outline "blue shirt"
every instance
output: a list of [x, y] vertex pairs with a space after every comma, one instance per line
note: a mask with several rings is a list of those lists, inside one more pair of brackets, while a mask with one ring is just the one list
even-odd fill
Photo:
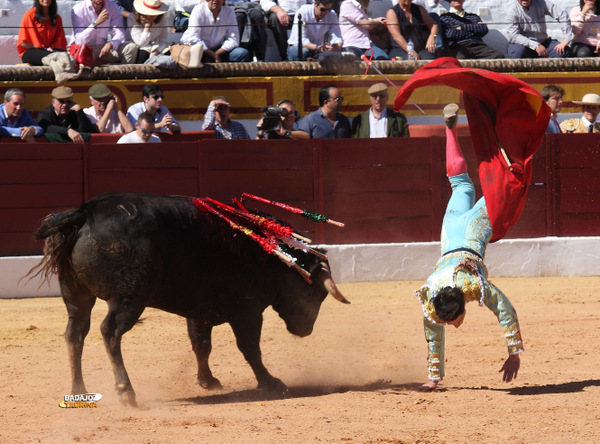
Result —
[[13, 137], [21, 137], [21, 127], [33, 127], [35, 131], [35, 135], [38, 136], [44, 133], [43, 129], [36, 123], [26, 109], [24, 109], [21, 115], [13, 122], [11, 122], [7, 115], [4, 103], [0, 104], [0, 134], [7, 135]]
[[341, 138], [350, 138], [352, 133], [350, 123], [347, 117], [338, 112], [333, 126], [323, 114], [321, 108], [305, 116], [299, 123], [299, 129], [308, 133], [311, 138], [322, 138], [326, 139]]

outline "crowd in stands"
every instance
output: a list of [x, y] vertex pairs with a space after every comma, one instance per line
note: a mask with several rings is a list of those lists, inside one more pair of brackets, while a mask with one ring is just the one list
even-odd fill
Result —
[[[181, 126], [163, 103], [165, 96], [160, 86], [155, 83], [149, 83], [142, 89], [142, 100], [132, 105], [126, 110], [122, 109], [118, 99], [107, 85], [96, 83], [88, 89], [90, 106], [84, 109], [81, 105], [73, 101], [73, 90], [65, 86], [58, 86], [51, 91], [51, 104], [38, 112], [36, 122], [25, 107], [25, 93], [17, 88], [9, 88], [4, 95], [4, 101], [0, 106], [0, 136], [18, 138], [27, 142], [36, 142], [36, 137], [43, 136], [50, 142], [81, 143], [90, 141], [92, 133], [123, 134], [117, 143], [134, 143], [161, 142], [160, 133], [181, 133]], [[293, 102], [285, 99], [272, 106], [262, 107], [263, 115], [257, 124], [257, 139], [313, 139], [410, 137], [406, 116], [387, 106], [389, 95], [389, 86], [384, 83], [374, 83], [367, 90], [371, 106], [351, 119], [341, 112], [344, 100], [341, 89], [333, 84], [321, 88], [318, 97], [319, 108], [301, 118]], [[559, 124], [557, 116], [561, 109], [565, 92], [560, 86], [548, 85], [539, 92], [553, 112], [547, 127], [547, 133], [600, 133], [600, 123], [596, 121], [600, 111], [600, 95], [588, 93], [579, 101], [572, 102], [582, 106], [582, 118], [568, 119]], [[225, 96], [217, 96], [209, 103], [201, 129], [214, 131], [217, 139], [251, 139], [245, 125], [229, 118], [233, 107]]]
[[[343, 0], [336, 13], [337, 0], [256, 0], [251, 1], [199, 0], [175, 0], [177, 14], [173, 23], [166, 23], [167, 5], [158, 0], [81, 0], [71, 10], [72, 34], [67, 43], [61, 17], [57, 13], [57, 0], [34, 0], [33, 8], [26, 12], [22, 20], [17, 43], [19, 55], [24, 63], [41, 66], [43, 58], [55, 52], [66, 51], [69, 45], [86, 45], [92, 47], [94, 63], [144, 63], [169, 53], [168, 31], [175, 30], [181, 31], [180, 43], [186, 45], [202, 43], [204, 63], [263, 61], [267, 45], [267, 28], [271, 29], [281, 60], [322, 60], [340, 51], [360, 56], [369, 50], [375, 60], [415, 60], [451, 56], [461, 59], [504, 58], [503, 54], [485, 44], [483, 39], [489, 29], [478, 14], [463, 9], [464, 0], [449, 0], [449, 11], [440, 15], [429, 11], [429, 3], [422, 0], [400, 0], [382, 17], [368, 17], [369, 0]], [[582, 57], [597, 57], [600, 49], [600, 0], [580, 0], [580, 4], [567, 13], [553, 0], [506, 0], [504, 19], [509, 58]], [[550, 38], [547, 32], [547, 15], [560, 23], [562, 36], [559, 40]]]

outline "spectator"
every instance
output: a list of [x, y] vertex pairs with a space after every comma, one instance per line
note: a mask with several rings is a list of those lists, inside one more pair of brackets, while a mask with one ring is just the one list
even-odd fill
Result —
[[156, 133], [154, 117], [150, 112], [142, 112], [138, 117], [135, 126], [135, 131], [130, 132], [120, 137], [116, 144], [135, 143], [157, 143], [162, 141]]
[[171, 131], [173, 133], [182, 131], [178, 122], [174, 119], [168, 108], [163, 105], [164, 94], [161, 88], [156, 83], [149, 83], [142, 89], [142, 101], [130, 106], [127, 112], [127, 117], [134, 126], [140, 114], [147, 111], [154, 116], [155, 124], [155, 128], [161, 132]]
[[600, 2], [597, 0], [580, 0], [580, 7], [574, 6], [570, 12], [570, 19], [573, 30], [574, 36], [572, 43], [572, 52], [575, 57], [591, 57], [598, 56], [600, 45]]
[[[294, 19], [292, 30], [288, 41], [289, 47], [287, 52], [288, 60], [294, 61], [298, 61], [298, 16], [301, 15], [304, 25], [302, 29], [302, 59], [317, 58], [318, 54], [324, 51], [335, 51], [340, 50], [342, 46], [342, 42], [337, 14], [332, 10], [333, 6], [332, 0], [315, 0], [314, 4], [305, 4], [298, 9]], [[325, 39], [327, 33], [329, 37], [327, 41]]]
[[369, 31], [380, 25], [385, 25], [386, 21], [385, 17], [369, 18], [367, 14], [367, 10], [370, 0], [346, 0], [341, 4], [340, 11], [340, 23], [341, 35], [345, 48], [353, 52], [358, 59], [369, 49], [373, 49], [373, 60], [389, 60], [387, 53], [381, 48], [373, 44], [370, 36]]
[[83, 110], [92, 124], [96, 126], [99, 133], [127, 133], [133, 131], [134, 127], [120, 107], [118, 99], [106, 85], [100, 83], [96, 83], [88, 90], [91, 106]]
[[60, 86], [53, 89], [51, 93], [52, 97], [52, 101], [51, 105], [41, 110], [38, 115], [38, 124], [44, 130], [46, 138], [51, 142], [69, 142], [82, 143], [90, 140], [90, 133], [97, 132], [83, 111], [80, 105], [72, 101], [73, 92], [70, 87]]
[[[404, 60], [431, 60], [436, 58], [437, 47], [436, 42], [436, 38], [439, 32], [439, 27], [432, 18], [422, 6], [414, 5], [411, 0], [400, 0], [393, 8], [389, 9], [386, 15], [387, 24], [392, 40], [392, 49], [390, 52], [390, 58], [398, 57]], [[414, 46], [412, 51], [408, 51], [408, 44], [411, 40]]]
[[581, 119], [569, 119], [562, 122], [560, 126], [563, 133], [600, 133], [600, 123], [596, 122], [596, 119], [600, 111], [600, 95], [590, 93], [584, 95], [582, 101], [573, 101], [574, 104], [582, 105], [582, 109], [583, 113]]
[[[438, 52], [442, 51], [444, 47], [443, 42], [443, 35], [441, 25], [440, 16], [433, 10], [439, 5], [439, 0], [432, 0], [431, 2], [428, 0], [414, 0], [411, 2], [415, 5], [423, 7], [429, 14], [433, 20], [438, 26], [439, 32], [436, 37], [435, 40]], [[443, 3], [447, 3], [449, 9], [449, 3], [450, 2], [446, 1]], [[445, 13], [448, 9], [442, 9]], [[394, 5], [397, 2], [393, 2]]]
[[35, 142], [34, 137], [43, 134], [43, 130], [33, 119], [25, 108], [25, 95], [23, 91], [17, 88], [11, 88], [4, 94], [4, 103], [0, 105], [0, 134], [12, 137], [17, 137], [29, 143]]
[[75, 4], [72, 10], [71, 15], [73, 29], [70, 44], [85, 44], [92, 47], [95, 61], [99, 60], [110, 63], [115, 63], [121, 60], [125, 37], [121, 15], [120, 11], [117, 5], [107, 0], [84, 0]]
[[22, 61], [33, 66], [43, 66], [42, 59], [48, 55], [55, 51], [66, 51], [67, 42], [64, 31], [61, 17], [57, 12], [57, 0], [34, 0], [34, 7], [26, 12], [23, 17], [20, 25], [17, 43], [18, 54]]
[[123, 24], [126, 29], [127, 26], [127, 19], [134, 10], [134, 0], [110, 0], [117, 5], [121, 13]]
[[234, 9], [224, 4], [226, 0], [209, 0], [201, 3], [194, 7], [190, 16], [188, 29], [183, 34], [181, 38], [181, 44], [192, 45], [198, 43], [203, 43], [204, 51], [202, 63], [236, 62], [246, 62], [250, 60], [250, 56], [248, 50], [239, 46], [239, 34]]
[[468, 13], [464, 10], [463, 5], [465, 0], [450, 0], [450, 9], [448, 13], [442, 15], [440, 19], [442, 27], [442, 32], [446, 42], [446, 49], [449, 55], [458, 59], [499, 59], [504, 58], [504, 55], [485, 44], [482, 39], [488, 32], [488, 27], [477, 14], [472, 13]]
[[371, 108], [355, 117], [352, 122], [352, 137], [357, 138], [373, 138], [396, 137], [409, 137], [409, 131], [406, 117], [401, 113], [394, 112], [392, 108], [387, 108], [388, 95], [388, 88], [386, 84], [382, 83], [377, 83], [368, 88], [371, 104]]
[[[548, 0], [509, 0], [505, 19], [508, 24], [507, 32], [509, 44], [508, 49], [508, 56], [513, 59], [528, 58], [562, 58], [571, 56], [571, 50], [568, 44], [574, 38], [568, 15], [564, 11]], [[550, 38], [547, 33], [545, 15], [549, 15], [560, 23], [564, 38], [562, 42]]]
[[175, 32], [185, 32], [187, 29], [190, 15], [194, 7], [198, 4], [200, 0], [175, 0], [175, 16], [173, 26]]
[[271, 29], [274, 39], [276, 43], [281, 61], [287, 61], [288, 37], [288, 31], [292, 28], [293, 18], [297, 10], [301, 5], [306, 4], [310, 0], [280, 0], [272, 4], [271, 0], [261, 0], [267, 4], [262, 8], [265, 12], [267, 26]]
[[248, 132], [242, 124], [238, 122], [230, 120], [231, 105], [226, 97], [222, 96], [216, 96], [209, 104], [202, 127], [202, 130], [215, 130], [217, 139], [250, 139]]
[[169, 46], [166, 24], [164, 22], [168, 6], [159, 0], [135, 0], [134, 5], [134, 12], [130, 14], [127, 20], [127, 32], [128, 38], [123, 50], [123, 59], [124, 63], [131, 63], [142, 64], [150, 58], [162, 53], [164, 49]]
[[309, 134], [310, 138], [350, 138], [352, 134], [350, 123], [346, 116], [339, 112], [343, 99], [341, 92], [336, 86], [330, 85], [320, 89], [319, 94], [319, 109], [309, 114], [302, 119], [299, 124], [299, 128]]
[[563, 102], [563, 97], [565, 93], [564, 89], [556, 85], [547, 85], [540, 91], [540, 95], [543, 97], [552, 112], [547, 128], [546, 133], [562, 133], [560, 126], [557, 120], [557, 115], [561, 110]]
[[295, 105], [291, 100], [283, 100], [277, 103], [276, 108], [287, 110], [285, 115], [273, 116], [276, 118], [280, 118], [281, 121], [279, 126], [271, 130], [265, 129], [264, 126], [265, 116], [257, 124], [258, 133], [256, 139], [310, 139], [309, 135], [304, 131], [300, 130], [297, 125], [298, 115]]
[[250, 59], [254, 56], [259, 61], [264, 61], [266, 52], [267, 40], [267, 36], [265, 22], [265, 17], [261, 6], [264, 1], [260, 2], [253, 0], [249, 1], [229, 0], [229, 4], [234, 10], [238, 27], [240, 39], [240, 46], [248, 50]]

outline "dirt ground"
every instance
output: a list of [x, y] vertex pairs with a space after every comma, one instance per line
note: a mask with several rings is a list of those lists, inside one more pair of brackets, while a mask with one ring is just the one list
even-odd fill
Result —
[[97, 302], [82, 361], [87, 390], [104, 395], [93, 409], [61, 409], [58, 404], [70, 391], [70, 375], [63, 335], [67, 313], [60, 298], [0, 300], [0, 442], [31, 442], [222, 443], [536, 443], [597, 442], [600, 437], [600, 377], [595, 374], [600, 365], [597, 349], [600, 338], [600, 278], [527, 278], [494, 280], [516, 306], [526, 347], [517, 381], [506, 385], [498, 372], [507, 354], [500, 327], [491, 311], [472, 303], [467, 306], [467, 318], [461, 329], [447, 329], [446, 378], [435, 393], [420, 393], [409, 390], [426, 379], [426, 352], [420, 305], [412, 293], [422, 282], [360, 283], [339, 286], [352, 305], [343, 305], [329, 297], [324, 303], [312, 335], [302, 339], [291, 336], [273, 309], [266, 310], [261, 347], [266, 367], [289, 386], [289, 397], [274, 396], [257, 390], [253, 374], [236, 347], [228, 325], [215, 328], [213, 338], [212, 370], [225, 389], [208, 393], [195, 383], [195, 363], [183, 319], [150, 308], [142, 315], [144, 320], [124, 337], [123, 355], [141, 407], [136, 409], [119, 404], [112, 373], [98, 327], [106, 311], [106, 303]]

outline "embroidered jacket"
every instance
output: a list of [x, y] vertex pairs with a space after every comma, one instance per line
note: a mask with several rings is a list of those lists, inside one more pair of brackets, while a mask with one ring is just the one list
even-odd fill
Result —
[[436, 315], [432, 299], [441, 289], [448, 286], [461, 288], [465, 295], [465, 302], [479, 301], [479, 305], [484, 305], [495, 314], [504, 332], [509, 354], [517, 354], [523, 352], [523, 346], [516, 312], [507, 297], [495, 286], [487, 280], [487, 270], [481, 258], [474, 254], [463, 251], [443, 255], [436, 265], [435, 270], [425, 283], [415, 294], [421, 302], [424, 314], [424, 323], [425, 335], [428, 345], [429, 380], [440, 381], [445, 375], [444, 360], [445, 333], [444, 323]]

